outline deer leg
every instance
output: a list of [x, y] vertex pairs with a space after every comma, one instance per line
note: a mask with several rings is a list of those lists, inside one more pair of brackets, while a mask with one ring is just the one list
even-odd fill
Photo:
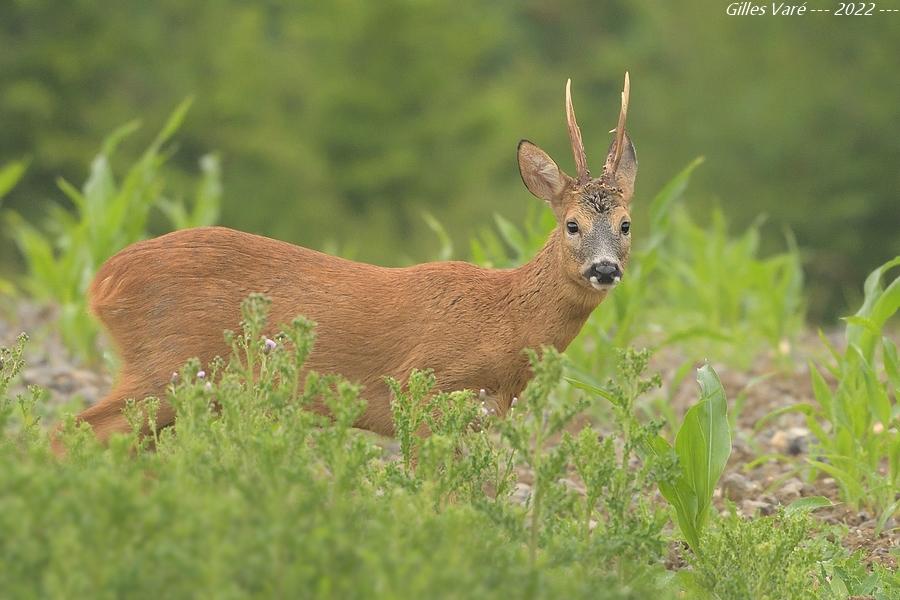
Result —
[[[130, 431], [130, 426], [123, 412], [127, 400], [132, 398], [138, 400], [142, 399], [152, 392], [143, 378], [136, 377], [123, 373], [111, 391], [102, 399], [84, 410], [76, 416], [76, 423], [85, 422], [90, 425], [99, 441], [105, 443], [113, 433], [126, 433]], [[161, 401], [157, 414], [157, 429], [171, 425], [174, 420], [174, 410], [166, 401]], [[65, 452], [58, 439], [58, 430], [52, 436], [51, 445], [54, 451], [60, 455]], [[145, 423], [142, 429], [142, 434], [150, 434], [150, 427]]]

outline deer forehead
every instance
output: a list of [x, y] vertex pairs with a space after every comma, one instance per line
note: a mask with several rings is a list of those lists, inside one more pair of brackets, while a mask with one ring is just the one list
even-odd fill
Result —
[[615, 221], [629, 214], [624, 204], [621, 191], [600, 181], [595, 181], [581, 188], [573, 190], [571, 196], [571, 215], [581, 217], [584, 221], [592, 222], [603, 216], [610, 221]]

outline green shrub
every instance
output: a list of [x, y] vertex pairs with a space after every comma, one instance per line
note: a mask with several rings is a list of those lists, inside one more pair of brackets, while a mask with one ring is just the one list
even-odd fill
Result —
[[830, 544], [822, 537], [814, 534], [815, 529], [811, 520], [806, 514], [800, 513], [791, 516], [783, 515], [745, 519], [733, 514], [713, 520], [702, 540], [703, 551], [693, 556], [691, 563], [695, 570], [691, 577], [714, 598], [768, 600], [813, 600], [827, 597], [823, 588], [825, 581], [817, 578], [821, 562], [842, 556], [840, 545]]
[[[673, 577], [663, 569], [668, 509], [652, 498], [655, 486], [675, 483], [681, 472], [674, 453], [646, 453], [661, 424], [640, 422], [633, 411], [638, 397], [659, 384], [657, 377], [645, 378], [648, 352], [624, 352], [616, 381], [598, 393], [615, 406], [611, 434], [601, 438], [592, 427], [573, 428], [572, 417], [587, 407], [588, 399], [576, 399], [563, 382], [565, 358], [550, 348], [530, 355], [534, 377], [509, 417], [500, 421], [482, 412], [470, 393], [435, 393], [429, 372], [414, 372], [407, 382], [390, 382], [402, 456], [394, 458], [352, 427], [365, 409], [358, 387], [336, 375], [300, 374], [312, 346], [313, 323], [297, 317], [273, 339], [263, 337], [269, 300], [254, 294], [242, 305], [242, 331], [226, 333], [233, 354], [204, 367], [192, 360], [174, 378], [165, 398], [176, 410], [178, 430], [154, 426], [160, 398], [129, 403], [125, 411], [132, 429], [101, 447], [88, 427], [67, 419], [60, 435], [69, 452], [61, 460], [53, 456], [37, 417], [40, 389], [10, 400], [7, 387], [23, 366], [24, 335], [13, 349], [0, 351], [0, 587], [10, 597], [309, 597], [394, 597], [673, 598], [690, 589], [721, 591], [762, 590], [756, 576], [771, 554], [753, 557], [763, 537], [787, 562], [788, 584], [808, 571], [811, 585], [829, 573], [841, 573], [849, 589], [887, 589], [888, 578], [863, 579], [857, 563], [836, 561], [831, 547], [817, 540], [792, 547], [790, 523], [783, 534], [726, 520], [699, 531], [702, 542], [692, 571]], [[514, 499], [513, 476], [521, 468], [535, 474], [528, 497]], [[412, 435], [425, 426], [428, 437]], [[137, 434], [149, 424], [150, 436]]]
[[[68, 456], [55, 460], [34, 416], [39, 395], [13, 402], [4, 393], [11, 377], [22, 367], [21, 346], [2, 354], [0, 424], [0, 589], [12, 597], [218, 596], [411, 597], [570, 597], [639, 598], [651, 593], [663, 596], [660, 531], [667, 518], [660, 510], [629, 513], [629, 527], [621, 528], [614, 546], [601, 529], [584, 535], [585, 504], [580, 495], [558, 482], [578, 444], [561, 444], [559, 453], [545, 445], [547, 435], [565, 425], [578, 408], [557, 395], [562, 357], [549, 351], [533, 363], [537, 377], [524, 395], [518, 414], [495, 435], [496, 421], [482, 415], [479, 427], [472, 427], [473, 403], [470, 394], [430, 394], [433, 381], [427, 373], [414, 373], [407, 384], [394, 386], [398, 430], [415, 431], [424, 421], [432, 433], [427, 439], [404, 437], [406, 461], [385, 456], [366, 435], [351, 428], [364, 409], [357, 387], [337, 376], [299, 373], [311, 347], [312, 323], [297, 318], [271, 341], [262, 336], [268, 300], [253, 295], [243, 304], [243, 330], [226, 334], [234, 349], [229, 361], [217, 360], [202, 373], [196, 360], [186, 364], [165, 398], [177, 411], [177, 429], [155, 429], [158, 398], [129, 404], [126, 411], [133, 432], [113, 437], [106, 448], [99, 445], [87, 427], [68, 419], [61, 435]], [[510, 476], [518, 462], [536, 467], [542, 507], [510, 501]], [[592, 501], [622, 504], [622, 499], [594, 486]], [[623, 539], [627, 547], [653, 549], [630, 559], [617, 554]], [[625, 505], [647, 504], [632, 486]], [[615, 565], [635, 560], [635, 567], [618, 572]], [[424, 412], [401, 408], [424, 401]], [[149, 423], [152, 434], [142, 438], [136, 433]], [[520, 440], [524, 454], [503, 440]]]

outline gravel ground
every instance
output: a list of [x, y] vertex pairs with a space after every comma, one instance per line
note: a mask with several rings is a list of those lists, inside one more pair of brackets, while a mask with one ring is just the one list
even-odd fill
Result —
[[[803, 335], [792, 352], [795, 358], [793, 371], [779, 370], [770, 357], [761, 357], [747, 370], [738, 370], [714, 364], [725, 388], [731, 410], [738, 396], [746, 397], [738, 417], [733, 453], [716, 493], [716, 506], [724, 512], [727, 501], [733, 502], [743, 515], [770, 514], [779, 506], [807, 496], [826, 496], [836, 502], [835, 506], [817, 511], [815, 515], [827, 522], [846, 526], [848, 531], [843, 543], [849, 548], [863, 550], [868, 561], [877, 561], [896, 570], [900, 540], [900, 522], [891, 518], [880, 535], [875, 535], [876, 515], [853, 510], [839, 502], [839, 488], [832, 478], [820, 476], [816, 481], [806, 481], [783, 461], [770, 460], [749, 468], [749, 463], [762, 455], [777, 453], [802, 458], [808, 453], [810, 434], [800, 415], [789, 414], [770, 421], [757, 431], [753, 428], [759, 419], [774, 409], [800, 401], [813, 402], [806, 363], [809, 358], [824, 359], [822, 344], [814, 334]], [[97, 401], [110, 386], [111, 377], [100, 369], [86, 367], [71, 360], [57, 337], [47, 325], [53, 321], [53, 311], [25, 302], [0, 306], [0, 345], [9, 345], [22, 330], [33, 336], [26, 353], [27, 365], [18, 386], [38, 385], [48, 390], [52, 404], [75, 402], [84, 405]], [[673, 396], [676, 411], [680, 416], [697, 398], [697, 384], [688, 376]], [[651, 369], [662, 373], [664, 382], [670, 382], [681, 360], [677, 355], [664, 352], [654, 357]], [[521, 469], [514, 499], [524, 503], [531, 495], [532, 473]], [[390, 452], [398, 452], [394, 440], [378, 440]], [[581, 485], [573, 479], [568, 481], [575, 490]], [[831, 341], [840, 344], [840, 335], [836, 334]], [[587, 417], [577, 420], [582, 424], [588, 421]]]

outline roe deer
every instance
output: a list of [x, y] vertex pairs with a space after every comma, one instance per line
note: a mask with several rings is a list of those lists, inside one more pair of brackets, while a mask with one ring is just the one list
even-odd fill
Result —
[[[625, 129], [630, 83], [626, 73], [618, 124], [600, 178], [591, 177], [572, 103], [569, 80], [566, 87], [566, 116], [578, 177], [568, 177], [544, 151], [525, 139], [518, 144], [518, 163], [522, 179], [529, 192], [549, 203], [559, 225], [533, 260], [515, 269], [487, 269], [463, 262], [435, 262], [403, 268], [386, 268], [346, 260], [279, 241], [217, 226], [179, 231], [131, 245], [104, 263], [94, 279], [89, 292], [91, 309], [108, 330], [120, 354], [123, 366], [111, 393], [76, 417], [90, 424], [101, 440], [130, 429], [122, 412], [126, 399], [164, 395], [172, 373], [193, 356], [205, 364], [216, 356], [228, 354], [222, 330], [239, 328], [241, 301], [254, 291], [272, 297], [270, 320], [274, 327], [302, 314], [317, 323], [317, 340], [305, 367], [324, 373], [339, 373], [362, 385], [368, 408], [356, 426], [386, 435], [393, 434], [389, 390], [382, 378], [386, 374], [404, 380], [414, 368], [433, 368], [438, 390], [484, 389], [503, 415], [531, 377], [524, 349], [550, 344], [564, 351], [597, 305], [620, 280], [630, 252], [629, 210], [637, 167], [635, 151]], [[157, 419], [160, 428], [174, 422], [174, 410], [162, 401]]]

